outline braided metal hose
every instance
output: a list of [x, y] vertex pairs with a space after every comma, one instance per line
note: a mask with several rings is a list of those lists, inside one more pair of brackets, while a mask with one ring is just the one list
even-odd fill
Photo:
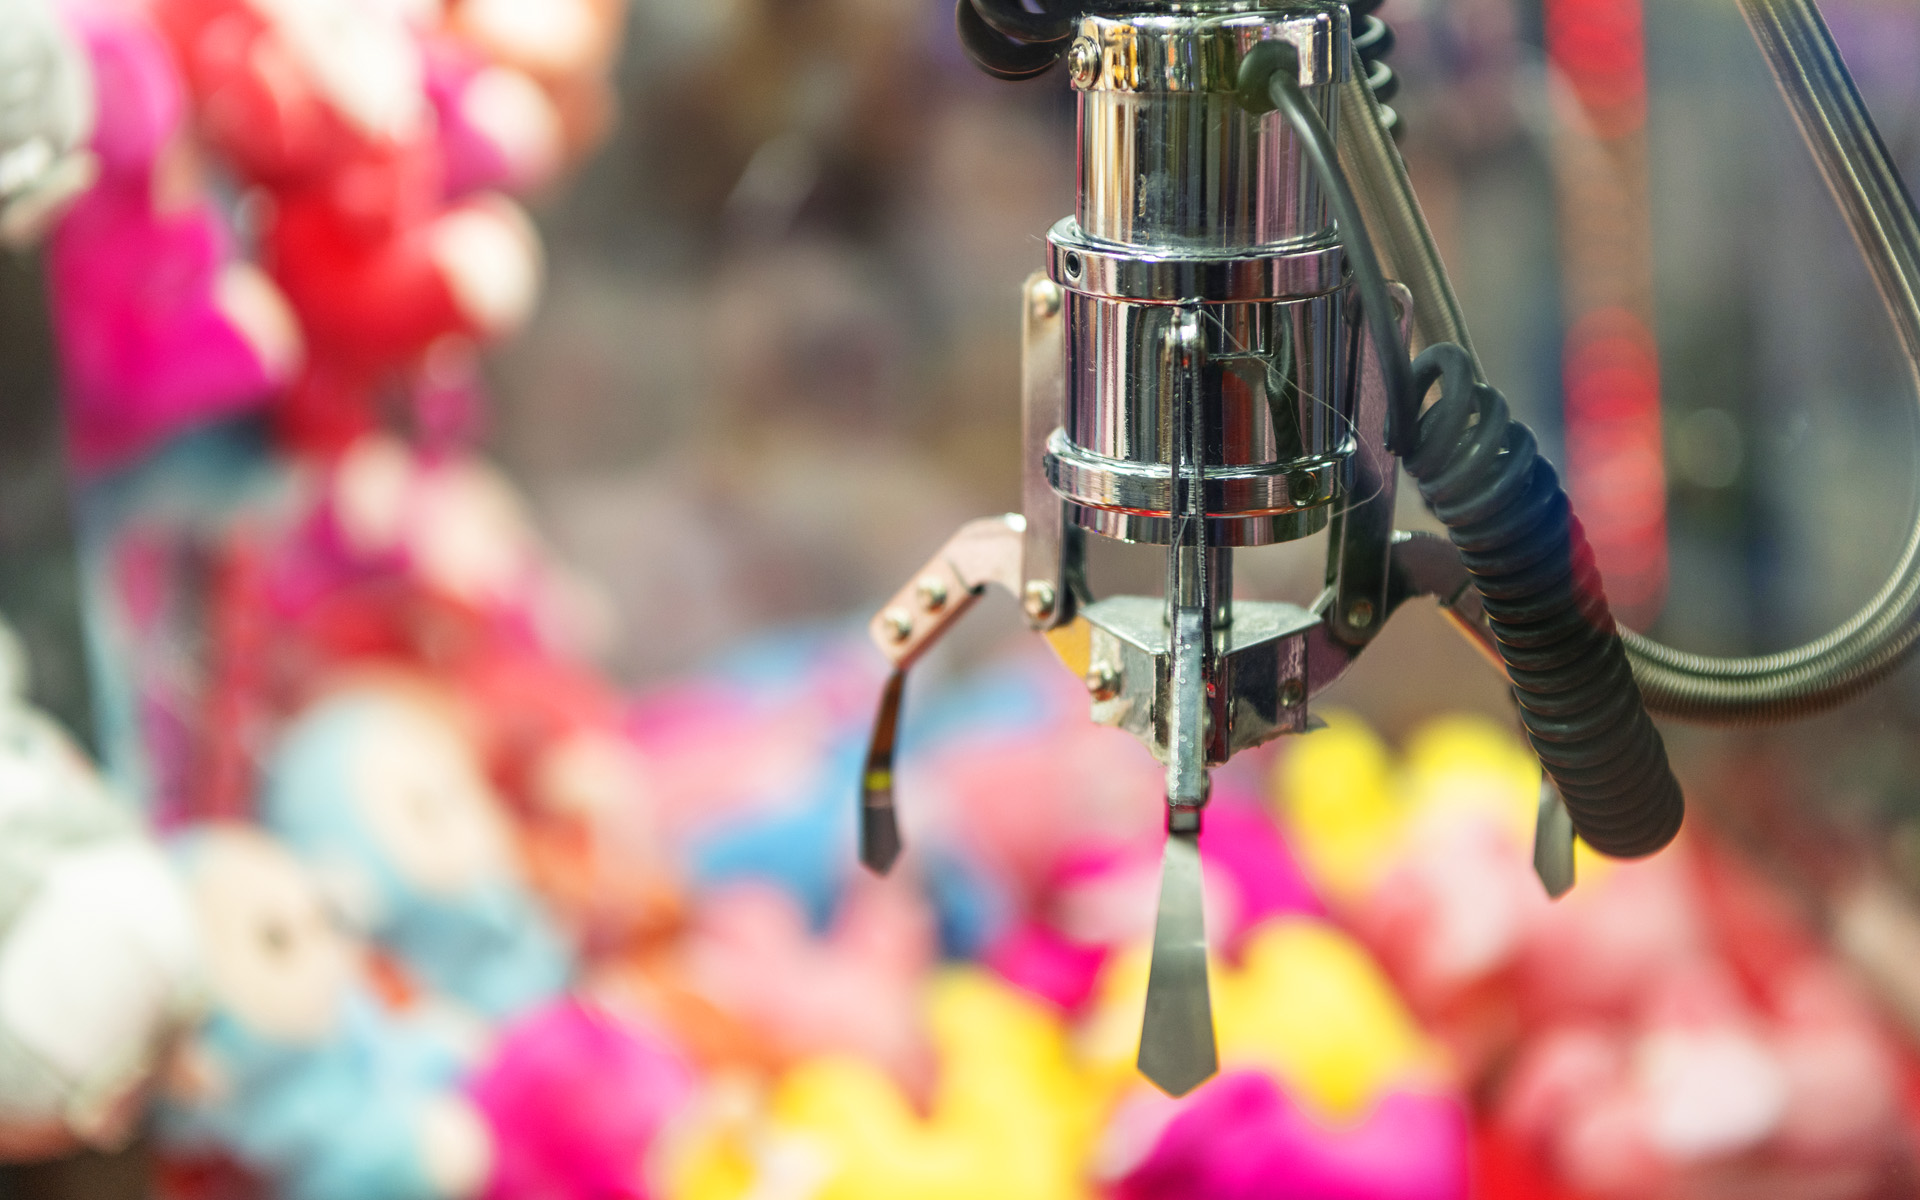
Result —
[[[1742, 11], [1869, 266], [1920, 388], [1920, 218], [1813, 0], [1741, 0]], [[1916, 522], [1889, 581], [1858, 614], [1826, 636], [1790, 651], [1755, 657], [1714, 657], [1673, 649], [1630, 630], [1620, 634], [1647, 707], [1655, 713], [1706, 723], [1759, 724], [1788, 720], [1831, 708], [1871, 688], [1904, 661], [1920, 638], [1920, 522]], [[1413, 293], [1416, 342], [1425, 346], [1449, 341], [1470, 347], [1463, 315], [1396, 150], [1371, 121], [1341, 122], [1341, 159], [1355, 180], [1362, 210], [1393, 272]], [[1373, 103], [1366, 89], [1348, 84], [1342, 99], [1366, 107]]]

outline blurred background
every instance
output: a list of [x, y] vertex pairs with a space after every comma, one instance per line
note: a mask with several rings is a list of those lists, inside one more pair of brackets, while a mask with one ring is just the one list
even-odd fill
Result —
[[[1691, 801], [1689, 835], [1655, 861], [1620, 868], [1584, 856], [1574, 898], [1550, 907], [1529, 874], [1534, 787], [1502, 679], [1426, 605], [1406, 609], [1326, 701], [1333, 727], [1223, 772], [1216, 989], [1228, 1074], [1176, 1105], [1130, 1075], [1156, 834], [1154, 765], [1128, 740], [1084, 726], [1084, 695], [1039, 656], [1011, 604], [987, 603], [917, 681], [900, 795], [913, 866], [883, 888], [852, 867], [852, 789], [883, 670], [859, 634], [866, 618], [964, 520], [1018, 508], [1019, 288], [1073, 200], [1073, 99], [1059, 71], [1020, 85], [986, 79], [959, 52], [948, 0], [631, 0], [584, 71], [606, 85], [557, 165], [488, 181], [522, 198], [544, 256], [544, 288], [518, 328], [479, 322], [383, 360], [409, 398], [339, 435], [310, 417], [346, 387], [316, 367], [267, 373], [237, 402], [89, 463], [83, 428], [116, 426], [113, 387], [73, 383], [113, 339], [85, 342], [86, 247], [115, 246], [86, 200], [2, 279], [0, 603], [35, 666], [26, 697], [89, 748], [179, 886], [206, 965], [181, 976], [121, 1121], [73, 1116], [101, 1098], [51, 1078], [0, 1002], [0, 1130], [57, 1092], [61, 1136], [1, 1141], [0, 1195], [524, 1197], [1324, 1197], [1328, 1200], [1920, 1195], [1920, 681], [1911, 668], [1836, 712], [1776, 730], [1663, 729]], [[1914, 385], [1868, 275], [1734, 5], [1680, 0], [1389, 0], [1404, 155], [1491, 377], [1566, 470], [1622, 614], [1671, 645], [1714, 654], [1763, 654], [1820, 636], [1884, 583], [1920, 503]], [[90, 56], [105, 130], [115, 87], [158, 95], [118, 21], [151, 21], [171, 67], [198, 184], [233, 257], [266, 265], [318, 365], [367, 344], [285, 240], [317, 189], [250, 137], [219, 38], [327, 37], [316, 5], [94, 0], [55, 7]], [[1894, 158], [1910, 169], [1920, 148], [1920, 6], [1901, 0], [1830, 0], [1823, 9]], [[404, 6], [427, 61], [522, 69], [572, 121], [566, 90], [491, 41], [483, 0]], [[1239, 593], [1306, 602], [1322, 572], [1320, 539], [1238, 556]], [[1095, 588], [1158, 591], [1160, 560], [1096, 546]], [[381, 309], [394, 272], [341, 282], [346, 308]], [[458, 792], [416, 825], [356, 813]], [[22, 937], [27, 901], [0, 900], [0, 937]], [[1405, 490], [1402, 525], [1438, 529]], [[448, 184], [436, 219], [477, 201]]]

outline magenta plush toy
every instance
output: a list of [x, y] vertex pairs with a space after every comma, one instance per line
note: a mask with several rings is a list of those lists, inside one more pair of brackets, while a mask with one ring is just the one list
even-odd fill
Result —
[[92, 145], [100, 177], [57, 226], [48, 249], [49, 288], [69, 408], [69, 427], [75, 460], [88, 471], [119, 466], [185, 428], [257, 405], [290, 379], [301, 355], [298, 329], [282, 296], [265, 275], [238, 257], [224, 218], [203, 192], [184, 129], [187, 116], [182, 85], [167, 46], [135, 7], [78, 2], [68, 5], [65, 15], [87, 50], [97, 87], [97, 116]]
[[1466, 1200], [1468, 1115], [1461, 1100], [1448, 1096], [1396, 1091], [1384, 1097], [1359, 1123], [1342, 1128], [1328, 1127], [1292, 1101], [1265, 1073], [1236, 1071], [1221, 1076], [1188, 1100], [1152, 1144], [1152, 1151], [1113, 1189], [1114, 1200]]
[[564, 1001], [511, 1024], [501, 1036], [490, 1064], [470, 1082], [469, 1093], [495, 1133], [495, 1172], [482, 1200], [645, 1200], [657, 1194], [648, 1181], [648, 1159], [665, 1126], [686, 1107], [694, 1092], [692, 1071], [663, 1039], [629, 1026], [582, 1002]]

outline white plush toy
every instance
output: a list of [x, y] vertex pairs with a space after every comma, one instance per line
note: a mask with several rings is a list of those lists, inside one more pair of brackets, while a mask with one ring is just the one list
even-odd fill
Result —
[[33, 242], [66, 202], [93, 182], [96, 164], [85, 146], [93, 121], [93, 94], [85, 57], [59, 22], [49, 0], [0, 0], [0, 243], [17, 246]]
[[64, 732], [24, 699], [25, 661], [11, 632], [0, 624], [0, 1162], [50, 1157], [85, 1147], [114, 1148], [130, 1136], [155, 1073], [179, 1031], [197, 1017], [203, 988], [196, 929], [189, 903], [168, 859], [145, 833], [133, 812], [108, 793], [94, 769]]

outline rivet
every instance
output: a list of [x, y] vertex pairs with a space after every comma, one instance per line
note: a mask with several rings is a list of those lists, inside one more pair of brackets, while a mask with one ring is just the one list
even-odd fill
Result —
[[1023, 605], [1025, 611], [1030, 618], [1037, 621], [1050, 618], [1054, 613], [1057, 597], [1054, 585], [1041, 580], [1028, 581], [1024, 590]]
[[896, 607], [886, 610], [882, 615], [882, 623], [894, 642], [904, 642], [912, 635], [914, 627], [913, 618], [905, 609]]
[[1085, 682], [1090, 695], [1097, 701], [1108, 701], [1117, 697], [1121, 690], [1121, 673], [1112, 663], [1100, 662], [1092, 665], [1086, 675]]
[[1364, 599], [1357, 599], [1349, 606], [1346, 613], [1346, 619], [1349, 626], [1356, 629], [1365, 629], [1370, 627], [1374, 620], [1375, 610], [1371, 601]]
[[1043, 278], [1034, 282], [1029, 292], [1029, 301], [1035, 318], [1044, 320], [1059, 314], [1062, 302], [1062, 290], [1052, 280]]
[[919, 580], [916, 586], [916, 595], [921, 606], [931, 612], [939, 612], [948, 604], [949, 592], [946, 582], [937, 576], [928, 575]]
[[1299, 679], [1289, 679], [1283, 686], [1281, 694], [1281, 702], [1284, 707], [1295, 708], [1305, 700], [1305, 687]]

